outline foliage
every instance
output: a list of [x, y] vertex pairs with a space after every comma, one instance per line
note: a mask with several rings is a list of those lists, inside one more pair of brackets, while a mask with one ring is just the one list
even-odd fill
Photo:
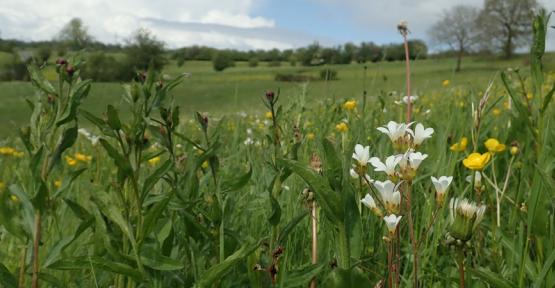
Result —
[[212, 60], [214, 70], [217, 71], [222, 71], [226, 69], [227, 68], [232, 67], [235, 65], [233, 60], [228, 53], [224, 51], [225, 52], [219, 52], [215, 54]]

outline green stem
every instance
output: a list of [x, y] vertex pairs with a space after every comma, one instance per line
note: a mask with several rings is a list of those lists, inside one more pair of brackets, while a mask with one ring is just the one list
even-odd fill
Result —
[[342, 225], [338, 227], [338, 233], [339, 255], [339, 259], [338, 263], [340, 268], [343, 269], [348, 270], [350, 267], [350, 258], [349, 241], [347, 235], [345, 226]]
[[463, 288], [465, 287], [465, 277], [464, 256], [464, 252], [461, 247], [460, 249], [459, 247], [458, 252], [459, 271], [460, 279], [460, 287]]

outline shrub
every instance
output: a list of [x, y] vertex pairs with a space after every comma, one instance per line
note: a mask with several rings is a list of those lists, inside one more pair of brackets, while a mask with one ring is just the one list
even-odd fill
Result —
[[257, 67], [259, 62], [257, 58], [252, 58], [250, 59], [249, 59], [248, 63], [249, 67]]
[[273, 60], [269, 62], [268, 63], [268, 67], [277, 67], [281, 66], [281, 61], [277, 60]]
[[338, 80], [338, 74], [337, 70], [325, 69], [324, 69], [320, 71], [320, 80]]
[[220, 52], [216, 54], [215, 54], [212, 61], [213, 63], [213, 67], [215, 71], [222, 71], [226, 69], [227, 68], [235, 66], [234, 62], [231, 58], [228, 53], [224, 52]]
[[308, 75], [301, 74], [287, 73], [279, 73], [275, 75], [275, 81], [290, 82], [304, 82], [316, 80], [315, 77]]

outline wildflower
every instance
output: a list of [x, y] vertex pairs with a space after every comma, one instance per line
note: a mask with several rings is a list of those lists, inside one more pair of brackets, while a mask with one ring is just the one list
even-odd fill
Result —
[[397, 101], [394, 101], [396, 105], [408, 104], [409, 100], [410, 100], [411, 103], [414, 103], [418, 98], [418, 96], [414, 95], [412, 96], [404, 96], [401, 100]]
[[400, 193], [397, 189], [396, 185], [390, 180], [383, 181], [385, 182], [379, 181], [374, 181], [373, 186], [380, 192], [380, 196], [383, 203], [384, 207], [388, 213], [399, 213], [400, 209], [400, 205], [401, 197]]
[[408, 22], [404, 20], [403, 20], [398, 23], [397, 28], [400, 34], [404, 36], [406, 36], [407, 35], [409, 31], [408, 28]]
[[54, 183], [54, 187], [59, 188], [61, 187], [62, 181], [60, 180], [55, 180]]
[[395, 173], [396, 173], [395, 169], [401, 160], [402, 157], [398, 155], [393, 155], [388, 157], [387, 156], [385, 163], [384, 163], [377, 157], [373, 157], [369, 159], [369, 163], [375, 168], [374, 171], [379, 172], [385, 172], [388, 176], [389, 177], [396, 177]]
[[476, 153], [472, 153], [466, 157], [463, 161], [463, 165], [469, 169], [474, 170], [481, 170], [487, 165], [491, 158], [491, 153], [487, 152], [482, 154], [478, 153], [474, 152]]
[[370, 158], [369, 151], [369, 146], [364, 147], [360, 144], [356, 144], [355, 147], [353, 155], [352, 153], [352, 158], [358, 162], [357, 165], [363, 167], [367, 166], [368, 163]]
[[465, 242], [469, 240], [472, 236], [472, 234], [475, 229], [482, 220], [486, 209], [486, 205], [479, 205], [466, 199], [454, 198], [449, 203], [450, 212], [449, 219], [449, 235], [458, 240]]
[[274, 118], [273, 117], [273, 115], [271, 111], [267, 111], [265, 114], [265, 118], [270, 119]]
[[434, 132], [434, 128], [424, 128], [424, 127], [421, 123], [417, 123], [417, 124], [414, 130], [407, 128], [407, 132], [412, 136], [412, 143], [414, 147], [416, 147], [420, 146], [425, 139], [431, 138], [431, 136]]
[[454, 144], [450, 147], [450, 150], [456, 152], [461, 152], [465, 151], [467, 147], [468, 141], [467, 137], [462, 137], [459, 142], [458, 142]]
[[155, 166], [159, 163], [161, 159], [160, 156], [155, 156], [157, 157], [150, 158], [148, 161], [148, 162], [151, 166]]
[[357, 105], [357, 102], [354, 100], [349, 100], [351, 101], [347, 101], [343, 104], [343, 108], [346, 110], [347, 110], [351, 111], [355, 109]]
[[432, 176], [431, 175], [431, 179], [436, 191], [436, 202], [440, 205], [438, 206], [443, 206], [444, 201], [446, 192], [454, 177], [450, 176], [442, 176], [438, 179]]
[[315, 138], [315, 134], [313, 133], [308, 133], [306, 136], [307, 140], [314, 140]]
[[77, 160], [70, 156], [65, 156], [66, 163], [70, 166], [74, 166], [78, 164]]
[[[474, 187], [475, 189], [480, 190], [482, 186], [481, 179], [481, 174], [479, 171], [475, 171], [474, 178]], [[472, 183], [473, 179], [472, 180], [472, 175], [470, 175], [466, 177], [466, 181], [470, 183]]]
[[513, 143], [511, 145], [510, 151], [511, 155], [515, 156], [516, 155], [519, 153], [519, 147], [517, 142], [515, 141], [513, 141]]
[[490, 138], [484, 143], [489, 152], [493, 153], [505, 151], [506, 147], [505, 145], [500, 143], [497, 139], [493, 138]]
[[497, 117], [498, 116], [501, 114], [501, 110], [498, 108], [494, 108], [492, 111], [493, 115]]
[[203, 169], [207, 169], [209, 166], [209, 162], [208, 161], [204, 161], [201, 165], [201, 166]]
[[252, 138], [251, 137], [247, 137], [243, 143], [243, 144], [249, 146], [247, 145], [251, 145], [255, 143], [254, 142]]
[[0, 181], [0, 191], [4, 190], [6, 188], [6, 184], [4, 182]]
[[12, 156], [16, 150], [14, 148], [10, 147], [0, 147], [0, 155]]
[[401, 175], [405, 180], [409, 180], [413, 179], [416, 174], [416, 171], [420, 165], [422, 161], [428, 157], [427, 153], [426, 155], [419, 152], [413, 152], [413, 150], [410, 150], [401, 156], [401, 160], [399, 161], [399, 165], [401, 169]]
[[341, 133], [347, 132], [349, 128], [347, 124], [344, 122], [342, 122], [336, 125], [336, 130]]
[[449, 87], [450, 83], [450, 80], [446, 80], [448, 79], [442, 81], [442, 86], [446, 88]]
[[364, 198], [362, 199], [361, 200], [361, 204], [362, 203], [372, 211], [376, 216], [381, 217], [383, 216], [382, 210], [379, 208], [377, 206], [373, 198], [370, 194], [366, 194]]
[[411, 125], [412, 123], [407, 124], [403, 123], [397, 123], [393, 121], [389, 121], [387, 125], [383, 127], [379, 127], [376, 129], [387, 135], [390, 139], [394, 145], [396, 149], [401, 149], [403, 144], [405, 144], [406, 139], [405, 138], [407, 131], [407, 130]]
[[390, 214], [392, 215], [386, 216], [383, 218], [386, 224], [389, 234], [392, 235], [395, 233], [397, 226], [400, 221], [402, 217], [403, 216], [397, 216], [394, 214]]
[[533, 94], [530, 92], [528, 92], [526, 96], [527, 100], [529, 101], [533, 99]]
[[83, 135], [86, 138], [90, 141], [93, 146], [95, 146], [98, 142], [100, 138], [99, 136], [95, 136], [95, 135], [91, 133], [87, 130], [83, 128], [79, 128], [81, 129], [78, 129], [79, 134]]
[[92, 160], [92, 156], [87, 155], [77, 152], [74, 155], [74, 159], [78, 161], [85, 162], [90, 162]]

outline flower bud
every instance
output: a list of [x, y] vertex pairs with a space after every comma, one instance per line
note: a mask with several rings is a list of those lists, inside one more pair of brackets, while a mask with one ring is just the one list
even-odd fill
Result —
[[56, 60], [56, 65], [63, 66], [61, 65], [66, 65], [68, 63], [67, 60], [64, 59], [64, 58], [60, 58]]
[[75, 68], [73, 66], [69, 65], [68, 65], [65, 70], [68, 76], [71, 77], [73, 76], [75, 72]]
[[265, 93], [266, 99], [269, 101], [267, 102], [273, 103], [275, 97], [275, 93], [272, 91], [268, 91]]

